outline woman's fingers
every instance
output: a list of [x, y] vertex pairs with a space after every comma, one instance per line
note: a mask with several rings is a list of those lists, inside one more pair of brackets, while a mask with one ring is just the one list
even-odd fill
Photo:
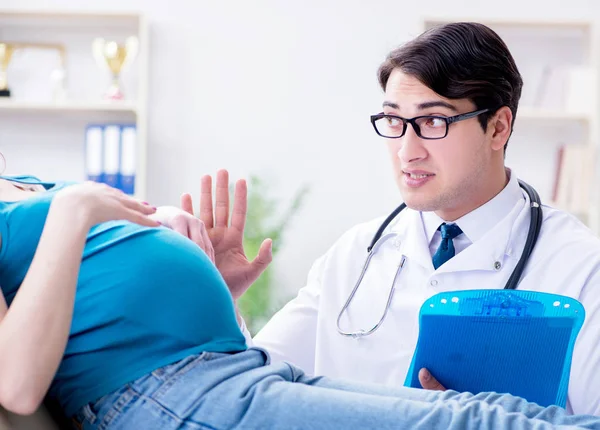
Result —
[[205, 227], [202, 230], [204, 239], [207, 244], [207, 248], [208, 248], [207, 254], [212, 262], [216, 264], [215, 258], [215, 254], [213, 246], [207, 231]]
[[193, 217], [189, 217], [188, 219], [189, 225], [188, 223], [189, 238], [197, 244], [206, 254], [214, 264], [214, 251], [210, 240], [204, 224], [201, 220]]
[[205, 249], [204, 243], [204, 239], [202, 235], [202, 231], [201, 230], [203, 226], [202, 222], [200, 220], [187, 218], [186, 221], [188, 225], [189, 238], [197, 244], [203, 249]]
[[169, 227], [174, 231], [184, 236], [185, 237], [190, 238], [190, 234], [187, 221], [184, 215], [176, 215], [170, 220]]
[[148, 215], [134, 209], [125, 208], [123, 216], [123, 219], [143, 226], [152, 227], [157, 227], [161, 225], [161, 223], [151, 218]]
[[154, 214], [157, 210], [157, 208], [151, 205], [146, 202], [142, 202], [118, 190], [118, 192], [114, 194], [120, 205], [125, 209], [124, 214], [126, 220], [145, 226], [154, 227], [161, 225], [159, 221], [150, 218], [149, 215]]
[[203, 247], [207, 255], [212, 262], [215, 263], [215, 258], [214, 249], [206, 228], [204, 224], [202, 222], [201, 228], [200, 228], [205, 247]]
[[122, 193], [123, 194], [117, 194], [117, 197], [123, 205], [129, 208], [148, 215], [156, 212], [157, 208], [153, 206], [146, 202], [142, 202], [126, 194]]

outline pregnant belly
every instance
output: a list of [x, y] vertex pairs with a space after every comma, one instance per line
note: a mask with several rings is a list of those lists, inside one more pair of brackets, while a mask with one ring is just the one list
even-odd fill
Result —
[[[177, 337], [182, 341], [198, 344], [229, 334], [238, 329], [233, 301], [224, 280], [205, 254], [197, 245], [180, 235], [167, 229], [155, 229], [148, 233], [130, 236], [90, 255], [82, 264], [76, 304], [76, 315], [91, 325], [116, 324], [125, 322], [151, 334]], [[86, 314], [96, 316], [88, 319]]]

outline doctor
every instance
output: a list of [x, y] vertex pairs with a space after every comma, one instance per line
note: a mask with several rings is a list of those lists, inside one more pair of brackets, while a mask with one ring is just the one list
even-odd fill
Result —
[[[273, 361], [286, 360], [313, 374], [399, 386], [403, 384], [418, 337], [418, 312], [424, 300], [442, 291], [504, 287], [522, 254], [530, 224], [530, 197], [520, 188], [516, 174], [505, 165], [505, 153], [515, 122], [523, 82], [510, 52], [496, 33], [479, 23], [457, 23], [435, 28], [390, 53], [377, 72], [384, 93], [382, 107], [371, 119], [375, 131], [387, 146], [401, 197], [407, 206], [386, 229], [350, 304], [339, 316], [360, 276], [371, 240], [385, 217], [350, 228], [312, 267], [305, 287], [255, 336], [253, 343], [269, 351]], [[572, 215], [544, 205], [540, 236], [517, 288], [568, 295], [584, 303], [587, 318], [578, 338], [573, 356], [567, 410], [576, 414], [600, 414], [600, 240]], [[228, 223], [227, 171], [218, 172], [214, 218], [210, 177], [203, 177], [200, 216], [212, 240], [216, 262], [235, 298], [239, 298], [271, 261], [270, 240], [265, 241], [256, 260], [248, 262], [240, 242], [246, 206], [246, 185], [242, 180], [237, 182], [232, 225]], [[423, 388], [444, 389], [424, 368], [419, 375]], [[375, 331], [358, 339], [340, 334], [373, 328], [381, 320]], [[191, 196], [182, 196], [182, 207], [192, 213]], [[388, 306], [391, 286], [396, 290]]]

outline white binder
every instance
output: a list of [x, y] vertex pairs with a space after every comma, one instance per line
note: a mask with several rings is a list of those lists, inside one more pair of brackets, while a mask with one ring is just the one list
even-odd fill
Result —
[[121, 129], [121, 142], [120, 165], [120, 187], [123, 192], [133, 195], [135, 191], [135, 183], [137, 156], [137, 131], [135, 125], [124, 125]]
[[104, 128], [103, 168], [103, 182], [118, 189], [119, 185], [120, 159], [121, 133], [121, 127], [118, 125], [106, 125]]
[[89, 125], [86, 130], [85, 145], [84, 151], [85, 157], [85, 173], [87, 180], [99, 182], [104, 181], [102, 176], [103, 170], [103, 125]]

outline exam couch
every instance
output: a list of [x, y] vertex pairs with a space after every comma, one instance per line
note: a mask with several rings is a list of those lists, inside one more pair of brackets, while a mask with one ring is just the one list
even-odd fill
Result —
[[64, 424], [59, 426], [48, 411], [46, 407], [42, 405], [33, 415], [27, 416], [21, 416], [11, 413], [0, 407], [0, 430], [67, 430], [72, 428]]

